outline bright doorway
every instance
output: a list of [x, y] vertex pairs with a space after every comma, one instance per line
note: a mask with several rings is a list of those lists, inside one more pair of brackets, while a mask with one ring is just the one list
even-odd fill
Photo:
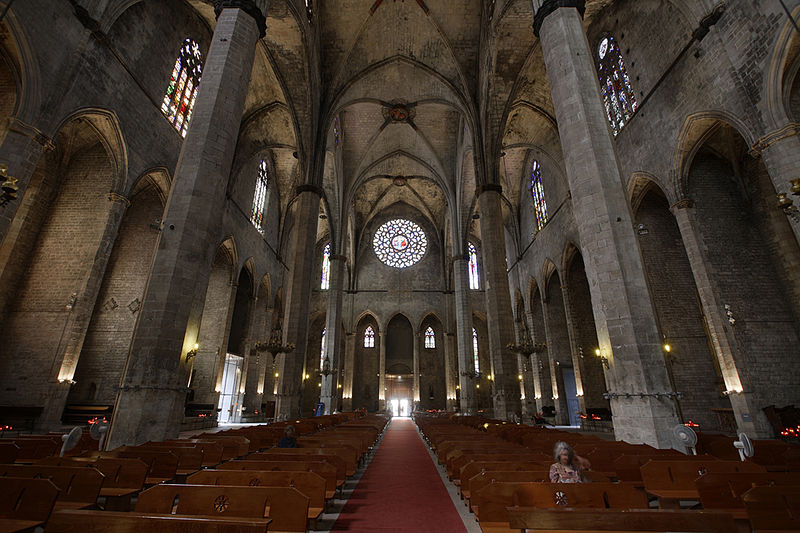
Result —
[[410, 417], [409, 406], [409, 402], [407, 398], [399, 399], [395, 398], [390, 400], [390, 403], [392, 412], [392, 416], [397, 417]]
[[241, 416], [242, 400], [243, 394], [240, 393], [242, 379], [243, 357], [228, 353], [226, 356], [223, 377], [218, 406], [220, 410], [219, 415], [219, 424], [239, 422]]

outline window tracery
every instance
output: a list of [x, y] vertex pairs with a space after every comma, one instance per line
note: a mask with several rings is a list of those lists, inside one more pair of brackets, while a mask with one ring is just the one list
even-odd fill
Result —
[[478, 335], [476, 330], [473, 326], [472, 330], [473, 340], [474, 371], [477, 375], [480, 371], [479, 357], [478, 344]]
[[639, 106], [626, 69], [623, 58], [616, 41], [613, 36], [609, 35], [602, 38], [597, 48], [599, 82], [607, 117], [614, 136], [617, 136], [619, 132], [632, 117]]
[[364, 348], [374, 348], [375, 344], [375, 334], [373, 328], [369, 324], [365, 330], [364, 337]]
[[326, 290], [330, 288], [330, 254], [331, 246], [329, 242], [325, 247], [323, 251], [322, 271], [321, 276], [321, 283], [320, 287], [322, 290]]
[[203, 60], [198, 44], [188, 37], [180, 49], [162, 104], [161, 109], [164, 114], [180, 134], [185, 138], [191, 118], [202, 73]]
[[477, 254], [477, 250], [473, 243], [469, 241], [468, 246], [468, 252], [469, 260], [468, 264], [469, 272], [469, 283], [470, 289], [480, 289], [479, 270]]
[[262, 226], [266, 199], [269, 183], [269, 175], [266, 160], [261, 160], [258, 168], [252, 207], [251, 212], [251, 222], [258, 230], [263, 232]]
[[542, 179], [540, 163], [536, 160], [532, 161], [531, 176], [529, 187], [536, 217], [537, 231], [541, 230], [547, 222], [547, 208]]
[[405, 219], [393, 219], [382, 224], [376, 232], [373, 241], [373, 248], [376, 255], [383, 263], [389, 266], [401, 269], [414, 265], [423, 257], [427, 248], [427, 238], [422, 228], [415, 223]]
[[425, 348], [430, 349], [435, 349], [435, 333], [432, 327], [429, 326], [425, 331]]

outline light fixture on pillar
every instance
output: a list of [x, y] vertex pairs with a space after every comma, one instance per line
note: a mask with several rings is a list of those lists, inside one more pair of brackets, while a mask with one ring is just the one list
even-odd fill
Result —
[[199, 347], [199, 343], [194, 343], [193, 348], [186, 352], [186, 361], [187, 363], [193, 359], [197, 354]]
[[336, 369], [331, 369], [331, 364], [328, 355], [326, 355], [323, 362], [322, 369], [318, 372], [323, 376], [327, 378], [332, 375], [337, 373], [339, 371]]
[[[777, 193], [779, 207], [781, 207], [786, 215], [795, 222], [800, 222], [800, 212], [797, 207], [793, 205], [792, 199], [788, 197], [788, 193]], [[800, 178], [797, 178], [790, 181], [792, 185], [791, 190], [791, 194], [795, 196], [800, 196]]]
[[0, 164], [0, 178], [2, 178], [2, 183], [0, 186], [0, 207], [8, 203], [8, 202], [17, 198], [18, 188], [19, 188], [17, 184], [18, 179], [7, 175], [8, 166], [4, 164]]
[[600, 360], [602, 364], [606, 369], [610, 368], [609, 362], [607, 357], [603, 356], [601, 351], [599, 347], [595, 349], [595, 353], [596, 355]]
[[527, 358], [533, 353], [542, 353], [546, 348], [546, 343], [533, 343], [530, 337], [526, 332], [522, 341], [518, 344], [513, 343], [508, 343], [506, 347], [512, 352], [523, 356]]

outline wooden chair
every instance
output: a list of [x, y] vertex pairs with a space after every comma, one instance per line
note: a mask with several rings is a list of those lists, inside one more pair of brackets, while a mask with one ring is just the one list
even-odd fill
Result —
[[271, 520], [263, 518], [208, 517], [164, 514], [165, 515], [124, 512], [74, 510], [62, 510], [53, 514], [47, 526], [47, 533], [127, 533], [146, 530], [151, 533], [266, 533]]
[[668, 532], [729, 533], [736, 530], [732, 518], [726, 513], [715, 511], [662, 510], [639, 510], [623, 511], [612, 509], [542, 509], [521, 507], [507, 509], [511, 531], [523, 530], [542, 532], [588, 531], [597, 532], [601, 531], [626, 532]]
[[241, 471], [235, 470], [205, 470], [187, 477], [187, 483], [198, 485], [258, 486], [277, 487], [293, 487], [309, 498], [308, 518], [312, 520], [318, 519], [324, 511], [326, 499], [326, 490], [325, 479], [313, 472], [260, 471], [252, 470]]
[[246, 487], [160, 484], [141, 492], [134, 510], [139, 513], [173, 514], [211, 516], [216, 517], [221, 516], [243, 518], [270, 518], [272, 521], [270, 529], [277, 532], [305, 532], [309, 502], [309, 498], [293, 488], [275, 487]]
[[34, 531], [36, 527], [44, 525], [48, 520], [59, 494], [59, 489], [53, 483], [46, 479], [33, 479], [8, 477], [0, 480], [0, 531]]
[[742, 495], [742, 499], [746, 507], [749, 520], [754, 532], [781, 531], [800, 531], [800, 486], [761, 486], [752, 488]]

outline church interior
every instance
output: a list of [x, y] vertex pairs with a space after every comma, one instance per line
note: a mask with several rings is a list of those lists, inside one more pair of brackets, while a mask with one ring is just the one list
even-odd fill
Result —
[[240, 425], [284, 426], [317, 418], [385, 434], [386, 416], [414, 416], [426, 444], [435, 447], [447, 421], [463, 420], [461, 430], [517, 425], [571, 428], [570, 439], [592, 434], [611, 442], [685, 452], [686, 433], [791, 443], [800, 437], [800, 108], [800, 0], [1, 0], [0, 5], [0, 284], [0, 433], [41, 435], [103, 420], [105, 451]]

